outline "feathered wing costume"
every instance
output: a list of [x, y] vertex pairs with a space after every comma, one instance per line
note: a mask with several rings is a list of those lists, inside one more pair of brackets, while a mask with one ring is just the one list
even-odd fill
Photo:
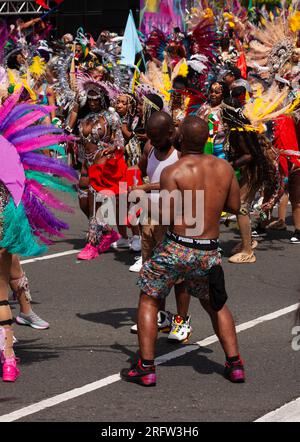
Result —
[[51, 244], [50, 236], [62, 237], [61, 231], [68, 228], [67, 224], [56, 217], [48, 208], [68, 212], [73, 211], [70, 207], [59, 200], [49, 189], [72, 192], [71, 183], [77, 182], [77, 173], [62, 162], [44, 155], [40, 151], [71, 139], [62, 130], [55, 127], [38, 124], [39, 120], [49, 113], [53, 109], [48, 106], [41, 106], [30, 104], [16, 104], [22, 92], [22, 88], [6, 100], [0, 110], [0, 235], [0, 248], [6, 248], [9, 252], [25, 256], [35, 256], [45, 251], [45, 246], [39, 244], [38, 238], [45, 244]]

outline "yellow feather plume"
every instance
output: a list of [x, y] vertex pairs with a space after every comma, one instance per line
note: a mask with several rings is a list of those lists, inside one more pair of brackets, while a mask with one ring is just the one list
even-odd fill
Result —
[[39, 77], [44, 74], [46, 69], [46, 65], [45, 61], [40, 58], [42, 57], [36, 56], [33, 59], [33, 63], [30, 65], [29, 70], [30, 73], [39, 76]]
[[295, 33], [300, 30], [300, 11], [296, 11], [289, 19], [289, 27], [291, 31]]

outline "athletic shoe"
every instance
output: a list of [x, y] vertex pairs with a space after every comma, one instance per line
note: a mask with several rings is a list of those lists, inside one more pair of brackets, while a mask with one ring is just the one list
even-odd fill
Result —
[[178, 315], [174, 315], [173, 318], [172, 323], [172, 327], [168, 337], [168, 340], [172, 342], [179, 343], [187, 343], [192, 333], [192, 328], [190, 324], [191, 320], [191, 317], [189, 316], [186, 317], [186, 321], [182, 316]]
[[83, 250], [77, 255], [77, 259], [80, 260], [91, 260], [96, 258], [99, 256], [98, 249], [98, 248], [93, 246], [89, 243], [87, 243]]
[[291, 244], [299, 244], [300, 242], [300, 230], [295, 230], [295, 232], [291, 238], [290, 241]]
[[255, 229], [252, 230], [252, 238], [258, 238], [266, 236], [267, 234], [266, 228], [263, 228], [258, 225]]
[[171, 329], [172, 325], [172, 314], [168, 311], [159, 311], [158, 314], [157, 319], [158, 331], [162, 332], [163, 333], [169, 333]]
[[[170, 312], [160, 311], [159, 310], [157, 317], [157, 321], [158, 331], [162, 332], [167, 333], [171, 330], [172, 320], [172, 315]], [[137, 324], [135, 324], [131, 327], [130, 331], [133, 335], [138, 333]]]
[[143, 386], [147, 387], [156, 386], [156, 379], [155, 366], [143, 367], [140, 359], [137, 364], [133, 364], [129, 369], [121, 369], [120, 375], [122, 379], [128, 382], [136, 383]]
[[143, 265], [142, 258], [143, 257], [138, 257], [136, 260], [136, 261], [133, 265], [129, 267], [129, 271], [134, 272], [138, 272], [136, 273], [140, 272], [141, 269]]
[[50, 328], [49, 327], [49, 323], [48, 323], [42, 319], [36, 314], [32, 311], [29, 315], [25, 315], [24, 313], [20, 313], [16, 318], [16, 323], [20, 325], [27, 325], [32, 327], [32, 328], [41, 330]]
[[14, 356], [13, 356], [9, 358], [5, 358], [3, 352], [1, 353], [2, 373], [2, 377], [4, 382], [14, 382], [18, 378], [20, 374], [20, 370], [17, 368], [17, 364], [20, 360]]
[[240, 358], [238, 361], [230, 363], [226, 362], [225, 365], [224, 376], [229, 380], [234, 383], [244, 383], [245, 381], [245, 377], [244, 366], [243, 362]]
[[141, 240], [140, 236], [136, 235], [134, 235], [131, 240], [130, 246], [131, 247], [129, 248], [135, 252], [140, 252], [141, 250]]
[[103, 236], [101, 242], [98, 247], [98, 254], [103, 253], [108, 250], [113, 243], [120, 240], [121, 236], [119, 233], [114, 230], [112, 230], [111, 233], [108, 234]]
[[130, 332], [133, 334], [137, 334], [138, 333], [137, 324], [135, 324], [130, 328]]
[[115, 249], [122, 248], [130, 248], [130, 243], [129, 239], [126, 239], [121, 237], [120, 239], [111, 244], [111, 247]]

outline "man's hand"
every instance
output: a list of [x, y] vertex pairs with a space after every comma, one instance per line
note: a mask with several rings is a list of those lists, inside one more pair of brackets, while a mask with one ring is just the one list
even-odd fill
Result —
[[115, 146], [112, 146], [108, 147], [101, 151], [101, 157], [108, 156], [112, 156], [115, 152], [117, 149], [117, 147]]
[[136, 190], [145, 192], [149, 192], [151, 190], [149, 184], [144, 184], [142, 185], [136, 186], [132, 186], [128, 187], [128, 192], [136, 191]]

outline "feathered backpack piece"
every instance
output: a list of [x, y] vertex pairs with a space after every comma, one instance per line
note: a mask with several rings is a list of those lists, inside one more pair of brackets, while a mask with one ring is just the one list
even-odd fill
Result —
[[66, 136], [62, 130], [50, 125], [39, 125], [38, 121], [51, 111], [53, 107], [27, 104], [17, 104], [22, 91], [21, 89], [6, 100], [0, 110], [0, 182], [2, 190], [6, 192], [5, 203], [1, 214], [3, 219], [2, 234], [0, 240], [0, 248], [6, 248], [9, 252], [27, 256], [33, 256], [39, 254], [46, 249], [37, 242], [35, 237], [39, 237], [46, 245], [51, 243], [50, 236], [62, 237], [61, 231], [68, 228], [67, 224], [59, 219], [50, 211], [48, 207], [61, 211], [69, 212], [73, 210], [61, 201], [48, 190], [51, 189], [72, 192], [71, 184], [77, 182], [77, 173], [62, 162], [44, 155], [39, 151], [45, 148], [54, 147], [58, 144], [73, 139], [73, 137]]

